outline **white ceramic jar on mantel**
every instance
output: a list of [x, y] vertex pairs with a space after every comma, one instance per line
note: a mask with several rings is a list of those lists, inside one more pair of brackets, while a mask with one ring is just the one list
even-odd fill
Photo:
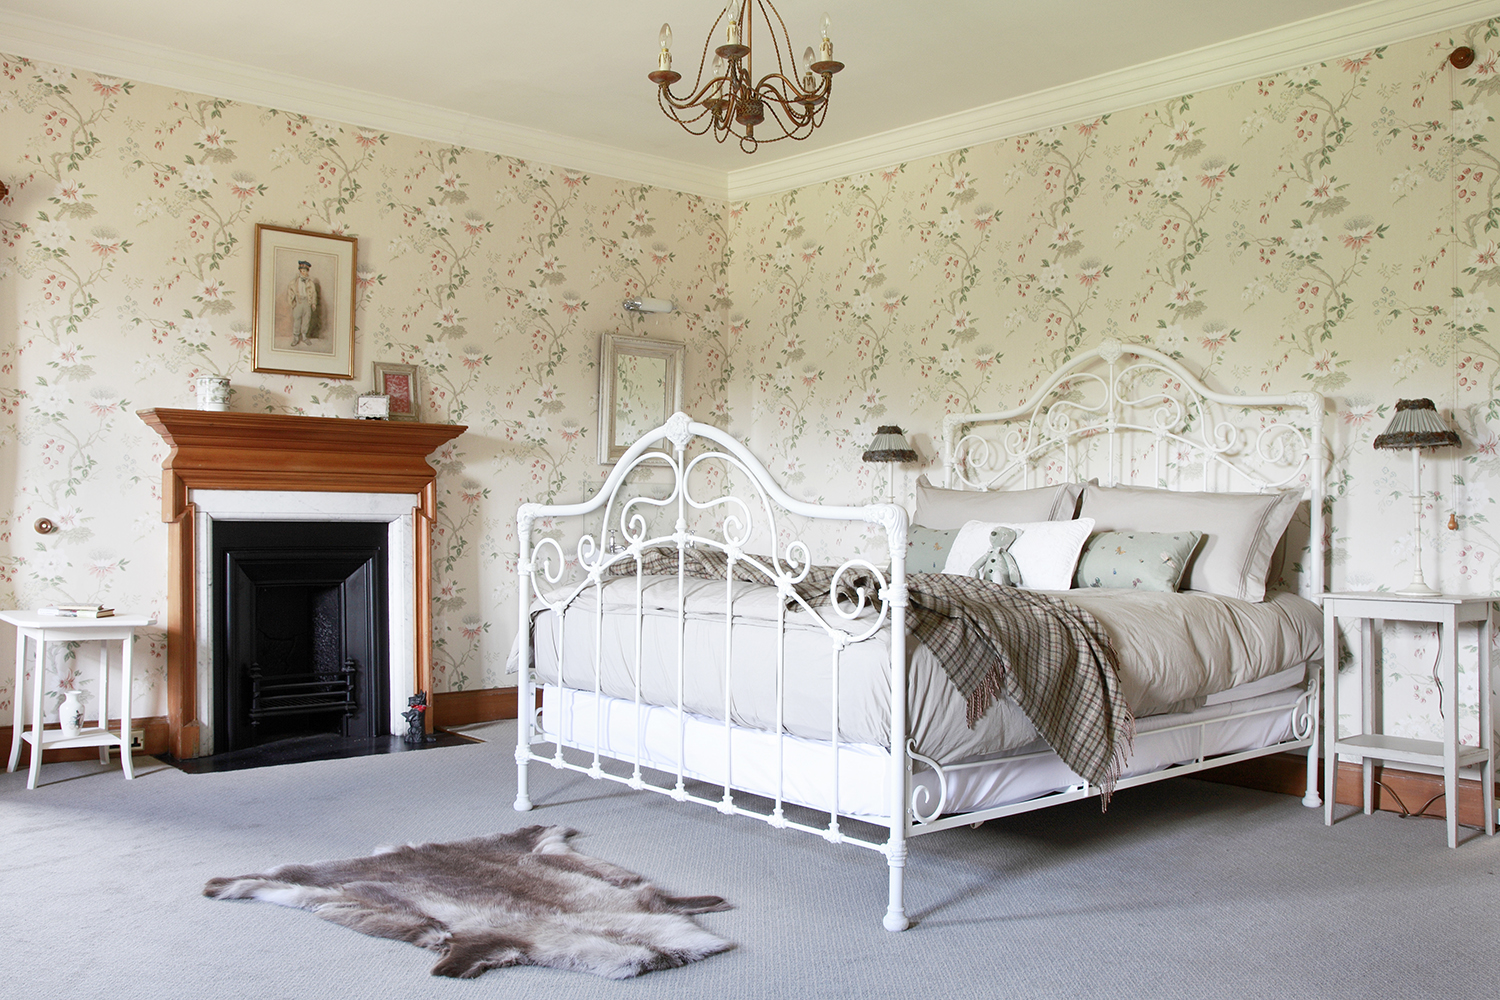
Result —
[[230, 384], [228, 377], [209, 375], [200, 375], [194, 379], [198, 410], [223, 412], [229, 410]]

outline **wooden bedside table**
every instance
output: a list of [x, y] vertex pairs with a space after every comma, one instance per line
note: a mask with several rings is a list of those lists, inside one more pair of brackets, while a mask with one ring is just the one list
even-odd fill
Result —
[[[125, 779], [134, 778], [130, 749], [132, 678], [132, 648], [135, 629], [154, 624], [154, 618], [138, 615], [118, 615], [102, 618], [75, 618], [41, 615], [34, 611], [0, 610], [0, 619], [17, 627], [13, 720], [13, 736], [7, 771], [16, 770], [23, 741], [32, 744], [27, 789], [36, 788], [43, 748], [98, 746], [101, 764], [108, 764], [109, 747], [118, 745]], [[98, 724], [71, 737], [44, 731], [42, 678], [46, 643], [57, 642], [99, 642], [98, 665]], [[108, 728], [108, 641], [122, 642], [120, 697], [120, 731], [114, 732]], [[31, 698], [25, 697], [26, 656], [25, 643], [31, 639], [35, 653]], [[26, 733], [28, 704], [31, 731]]]
[[[1409, 596], [1363, 591], [1359, 593], [1324, 593], [1321, 598], [1325, 616], [1324, 679], [1325, 824], [1332, 824], [1339, 756], [1361, 760], [1363, 772], [1363, 804], [1366, 815], [1373, 809], [1373, 761], [1423, 764], [1443, 769], [1448, 846], [1457, 847], [1458, 773], [1461, 768], [1477, 767], [1481, 781], [1486, 835], [1496, 832], [1490, 648], [1495, 596]], [[1381, 626], [1384, 621], [1430, 622], [1437, 626], [1439, 642], [1436, 671], [1440, 686], [1444, 734], [1440, 742], [1385, 735], [1381, 678], [1377, 673], [1381, 657]], [[1362, 732], [1340, 739], [1338, 731], [1338, 618], [1360, 619], [1358, 649], [1363, 715]], [[1479, 624], [1478, 679], [1479, 745], [1460, 746], [1458, 731], [1458, 664], [1456, 630], [1459, 623]]]

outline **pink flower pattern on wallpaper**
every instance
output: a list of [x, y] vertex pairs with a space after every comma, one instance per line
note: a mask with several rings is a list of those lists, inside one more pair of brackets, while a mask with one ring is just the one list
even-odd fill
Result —
[[[522, 499], [578, 499], [600, 480], [594, 438], [598, 335], [609, 330], [685, 341], [687, 409], [743, 437], [798, 496], [850, 504], [885, 496], [891, 472], [857, 460], [877, 424], [897, 422], [915, 435], [930, 473], [944, 413], [1018, 405], [1056, 365], [1107, 336], [1157, 345], [1229, 392], [1323, 391], [1332, 402], [1333, 585], [1369, 589], [1409, 578], [1412, 532], [1403, 471], [1370, 447], [1397, 396], [1431, 396], [1464, 437], [1465, 446], [1430, 462], [1427, 578], [1475, 593], [1496, 589], [1500, 343], [1492, 335], [1500, 262], [1495, 238], [1499, 76], [1488, 23], [1255, 80], [732, 204], [541, 164], [7, 57], [0, 106], [10, 197], [0, 208], [0, 267], [17, 316], [0, 351], [0, 420], [7, 421], [9, 495], [0, 577], [12, 604], [96, 599], [160, 614], [165, 596], [159, 469], [164, 447], [142, 431], [135, 409], [191, 405], [194, 374], [229, 375], [237, 410], [348, 416], [376, 361], [418, 366], [422, 419], [467, 423], [469, 433], [435, 455], [441, 501], [433, 556], [437, 690], [501, 685], [513, 630], [514, 508]], [[358, 236], [356, 379], [346, 382], [255, 374], [250, 359], [251, 251], [255, 222]], [[1409, 666], [1392, 697], [1412, 709], [1412, 736], [1438, 725], [1411, 642], [1390, 643]], [[618, 300], [635, 294], [674, 299], [680, 311], [662, 319], [622, 314]], [[1468, 43], [1482, 55], [1467, 71], [1434, 70], [1434, 51]], [[162, 712], [160, 640], [139, 711]], [[63, 527], [38, 543], [18, 528], [45, 514]], [[897, 494], [909, 496], [914, 469], [895, 469]]]

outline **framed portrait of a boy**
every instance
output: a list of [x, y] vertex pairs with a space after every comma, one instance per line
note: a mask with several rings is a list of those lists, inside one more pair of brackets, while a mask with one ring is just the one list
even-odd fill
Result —
[[353, 378], [355, 287], [357, 239], [259, 224], [255, 231], [255, 272], [252, 323], [254, 371], [342, 379]]

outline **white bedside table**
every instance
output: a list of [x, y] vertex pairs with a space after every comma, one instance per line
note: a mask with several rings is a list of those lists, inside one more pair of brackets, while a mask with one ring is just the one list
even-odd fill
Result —
[[[27, 787], [34, 790], [39, 774], [43, 748], [99, 746], [101, 764], [108, 764], [109, 747], [118, 745], [125, 779], [134, 778], [130, 749], [131, 717], [132, 646], [135, 629], [153, 624], [155, 619], [138, 615], [119, 615], [103, 618], [72, 618], [42, 615], [32, 611], [0, 610], [0, 619], [17, 627], [16, 639], [13, 737], [7, 772], [16, 770], [23, 740], [32, 746]], [[63, 737], [59, 731], [44, 732], [42, 681], [45, 645], [50, 642], [98, 642], [98, 726], [82, 729], [77, 736]], [[117, 733], [108, 729], [108, 641], [121, 641], [120, 728]], [[26, 641], [31, 638], [35, 652], [32, 689], [30, 700], [25, 697]], [[30, 732], [25, 732], [28, 704], [30, 712]]]
[[[1363, 804], [1366, 815], [1373, 809], [1373, 760], [1442, 767], [1444, 778], [1448, 846], [1457, 847], [1458, 773], [1461, 768], [1477, 767], [1481, 781], [1486, 835], [1496, 832], [1490, 648], [1495, 597], [1488, 596], [1451, 596], [1409, 597], [1386, 593], [1323, 593], [1322, 597], [1325, 620], [1324, 738], [1325, 760], [1325, 824], [1332, 824], [1339, 756], [1361, 760], [1363, 771]], [[1377, 674], [1381, 657], [1381, 623], [1388, 620], [1435, 623], [1439, 641], [1436, 669], [1441, 686], [1440, 705], [1445, 728], [1442, 741], [1422, 740], [1385, 735], [1381, 678]], [[1338, 732], [1338, 618], [1359, 619], [1358, 657], [1364, 721], [1361, 732], [1341, 739]], [[1469, 622], [1479, 624], [1477, 684], [1478, 688], [1479, 746], [1460, 746], [1458, 731], [1457, 624]]]

